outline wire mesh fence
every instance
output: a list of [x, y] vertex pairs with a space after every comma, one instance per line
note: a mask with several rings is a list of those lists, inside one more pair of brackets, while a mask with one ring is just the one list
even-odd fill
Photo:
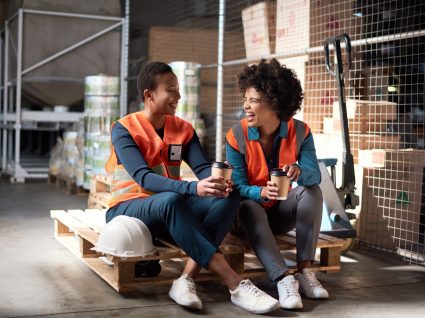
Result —
[[[345, 91], [351, 148], [355, 160], [357, 193], [361, 196], [361, 205], [358, 210], [357, 239], [362, 244], [396, 252], [412, 263], [424, 264], [425, 250], [425, 202], [424, 198], [425, 134], [424, 92], [425, 88], [425, 3], [419, 0], [400, 1], [390, 0], [310, 0], [244, 1], [225, 1], [223, 72], [223, 134], [242, 117], [242, 94], [238, 91], [236, 76], [246, 64], [258, 62], [262, 58], [275, 57], [296, 71], [304, 90], [303, 110], [296, 115], [310, 126], [314, 135], [318, 157], [324, 158], [335, 157], [341, 160], [343, 146], [336, 80], [326, 70], [323, 49], [324, 42], [328, 37], [346, 33], [351, 37], [353, 65], [350, 70], [344, 62]], [[139, 68], [145, 61], [158, 60], [169, 62], [181, 60], [201, 64], [199, 116], [204, 120], [203, 143], [209, 157], [214, 160], [216, 144], [217, 66], [219, 5], [217, 1], [170, 1], [132, 1], [129, 96], [135, 106], [139, 108], [135, 86], [135, 77]]]

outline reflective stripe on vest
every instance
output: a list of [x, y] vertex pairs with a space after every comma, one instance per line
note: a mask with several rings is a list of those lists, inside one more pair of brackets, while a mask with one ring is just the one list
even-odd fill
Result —
[[[181, 158], [182, 148], [192, 139], [194, 132], [193, 127], [188, 123], [181, 119], [175, 116], [166, 116], [163, 141], [157, 134], [155, 130], [148, 120], [140, 111], [126, 116], [118, 121], [128, 130], [139, 149], [148, 165], [156, 174], [173, 179], [180, 179], [180, 170]], [[118, 163], [113, 145], [111, 148], [111, 156], [106, 165], [106, 168], [109, 173], [113, 173], [113, 179], [111, 187], [111, 198], [108, 205], [112, 207], [124, 201], [131, 199], [148, 197], [154, 193], [143, 188], [137, 183], [133, 179], [122, 165]]]
[[[243, 119], [228, 132], [226, 139], [230, 146], [239, 151], [245, 158], [247, 168], [248, 180], [249, 185], [266, 186], [269, 179], [269, 172], [266, 160], [261, 146], [258, 140], [248, 140], [248, 127], [247, 120]], [[291, 119], [287, 122], [288, 126], [287, 137], [281, 139], [281, 142], [279, 150], [279, 160], [278, 165], [280, 169], [286, 164], [293, 164], [297, 162], [300, 149], [305, 138], [311, 130], [301, 121], [295, 119]], [[268, 202], [263, 204], [263, 206], [271, 206], [276, 202]]]

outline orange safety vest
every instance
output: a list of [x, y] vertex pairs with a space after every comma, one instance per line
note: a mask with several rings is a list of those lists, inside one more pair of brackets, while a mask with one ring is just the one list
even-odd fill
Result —
[[[193, 127], [187, 122], [176, 116], [166, 115], [163, 140], [159, 137], [154, 128], [147, 118], [140, 112], [136, 112], [128, 115], [118, 120], [128, 131], [139, 148], [148, 165], [154, 172], [165, 177], [180, 180], [180, 172], [181, 158], [183, 151], [183, 147], [192, 139], [194, 132]], [[122, 164], [118, 163], [117, 157], [113, 146], [112, 145], [110, 158], [106, 164], [106, 171], [113, 175], [111, 187], [111, 197], [109, 201], [109, 207], [112, 207], [124, 201], [137, 198], [146, 198], [154, 193], [143, 188], [131, 177]]]
[[[230, 146], [244, 155], [247, 169], [249, 185], [266, 186], [270, 179], [269, 172], [265, 157], [261, 146], [258, 140], [248, 140], [248, 124], [247, 119], [243, 119], [229, 130], [226, 136], [226, 140]], [[291, 118], [287, 123], [288, 129], [286, 138], [282, 138], [279, 151], [279, 168], [283, 168], [284, 164], [293, 164], [297, 162], [300, 148], [302, 143], [310, 131], [309, 127], [301, 121]], [[273, 206], [276, 202], [275, 200], [262, 203], [263, 206], [268, 207]]]

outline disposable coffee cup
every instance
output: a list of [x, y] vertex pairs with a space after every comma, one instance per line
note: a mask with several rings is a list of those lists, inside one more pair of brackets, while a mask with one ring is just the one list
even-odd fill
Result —
[[287, 177], [287, 173], [281, 169], [276, 168], [271, 171], [271, 181], [277, 184], [278, 190], [278, 195], [277, 200], [286, 200], [287, 198], [290, 183], [290, 179]]
[[223, 162], [213, 162], [212, 165], [212, 176], [217, 177], [223, 177], [225, 182], [231, 180], [232, 172], [233, 169], [232, 166], [227, 164]]

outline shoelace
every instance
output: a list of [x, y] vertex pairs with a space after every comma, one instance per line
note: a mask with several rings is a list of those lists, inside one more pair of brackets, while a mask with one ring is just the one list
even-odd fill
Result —
[[248, 280], [244, 280], [246, 281], [242, 281], [240, 285], [240, 288], [243, 289], [250, 294], [251, 294], [256, 297], [260, 296], [262, 293], [260, 289], [259, 289]]
[[189, 292], [197, 294], [196, 293], [196, 287], [194, 283], [195, 282], [193, 282], [186, 278], [183, 279], [183, 280], [185, 284], [186, 287], [188, 288]]
[[286, 284], [282, 282], [281, 284], [284, 286], [288, 294], [288, 296], [298, 296], [298, 282], [294, 280], [293, 282], [287, 283]]
[[311, 287], [321, 287], [321, 285], [319, 281], [317, 279], [314, 273], [312, 272], [308, 272], [304, 274], [303, 274], [306, 278], [308, 282]]

